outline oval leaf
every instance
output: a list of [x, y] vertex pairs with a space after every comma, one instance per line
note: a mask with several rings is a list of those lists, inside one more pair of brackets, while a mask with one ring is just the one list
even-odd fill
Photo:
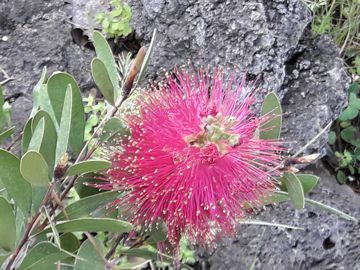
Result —
[[297, 177], [300, 181], [302, 185], [304, 193], [310, 192], [316, 185], [319, 179], [320, 178], [314, 175], [308, 174], [296, 174]]
[[92, 239], [96, 242], [92, 243], [89, 239], [85, 241], [84, 242], [81, 246], [77, 255], [77, 258], [75, 262], [73, 270], [87, 270], [92, 269], [101, 270], [105, 270], [104, 251], [104, 247], [101, 241], [95, 238]]
[[20, 167], [20, 171], [25, 180], [26, 180], [30, 183], [35, 186], [45, 186], [49, 184], [49, 173], [48, 175], [49, 170], [48, 166], [46, 162], [40, 153], [35, 151], [29, 151], [21, 158]]
[[31, 140], [32, 134], [32, 118], [30, 118], [26, 123], [23, 130], [22, 141], [21, 147], [22, 153], [23, 154], [25, 154], [28, 150], [29, 145]]
[[25, 215], [30, 212], [32, 196], [32, 190], [31, 186], [22, 176], [20, 172], [20, 161], [17, 157], [10, 153], [4, 150], [0, 149], [0, 180], [3, 184], [11, 198], [13, 198], [16, 204], [22, 211]]
[[15, 216], [12, 208], [5, 198], [1, 197], [0, 198], [0, 246], [3, 250], [7, 251], [11, 251], [13, 250], [15, 246], [16, 234], [16, 225]]
[[61, 248], [71, 253], [73, 253], [78, 250], [80, 246], [80, 242], [76, 236], [72, 233], [65, 233], [60, 236], [60, 242]]
[[359, 220], [337, 209], [313, 200], [306, 198], [305, 200], [307, 204], [311, 204], [310, 205], [319, 209], [324, 210], [328, 212], [336, 215], [347, 220], [349, 220], [358, 223], [359, 221]]
[[[46, 136], [43, 137], [39, 151], [47, 162], [49, 166], [49, 174], [52, 175], [55, 165], [55, 158], [57, 138], [57, 134], [55, 126], [49, 114], [45, 111], [39, 110], [35, 115], [32, 121], [32, 127], [37, 126], [39, 122], [43, 119], [44, 119], [44, 128], [46, 132]], [[37, 150], [35, 149], [29, 149], [32, 150]]]
[[282, 110], [280, 102], [276, 94], [272, 92], [267, 94], [262, 105], [261, 114], [262, 116], [266, 116], [270, 117], [266, 122], [261, 125], [260, 130], [260, 139], [279, 139], [281, 131], [282, 123]]
[[112, 140], [116, 137], [116, 139], [120, 138], [125, 138], [131, 136], [131, 132], [128, 126], [126, 126], [124, 122], [120, 119], [116, 117], [113, 117], [108, 120], [105, 124], [102, 133], [100, 137], [100, 140], [105, 142], [110, 143], [114, 141], [114, 143], [118, 143], [117, 140]]
[[[84, 109], [82, 99], [79, 88], [74, 78], [70, 75], [66, 73], [62, 72], [57, 72], [52, 75], [47, 82], [47, 86], [49, 98], [58, 123], [60, 124], [64, 107], [71, 106], [71, 129], [69, 141], [70, 146], [72, 150], [76, 155], [79, 154], [82, 148], [84, 139], [84, 132], [85, 126]], [[69, 83], [71, 85], [72, 93], [72, 103], [66, 103], [65, 98]]]
[[105, 207], [109, 203], [117, 199], [122, 195], [117, 191], [109, 191], [94, 195], [83, 198], [67, 206], [55, 219], [60, 220], [66, 218], [70, 219], [74, 219], [90, 215], [94, 211], [101, 207]]
[[107, 69], [109, 77], [112, 83], [114, 91], [114, 98], [115, 102], [121, 99], [121, 90], [119, 85], [118, 74], [116, 67], [116, 63], [111, 49], [107, 41], [103, 35], [98, 31], [94, 31], [93, 38], [95, 48], [97, 57], [99, 59], [103, 62]]
[[11, 253], [12, 252], [3, 251], [5, 250], [0, 249], [0, 267], [3, 263], [8, 257]]
[[91, 70], [93, 78], [97, 86], [104, 97], [110, 104], [114, 106], [115, 105], [114, 100], [114, 88], [105, 65], [100, 59], [96, 58], [92, 60], [91, 65]]
[[41, 270], [56, 269], [55, 263], [65, 258], [69, 257], [69, 255], [62, 251], [50, 242], [40, 242], [32, 248], [26, 256], [21, 264], [16, 270]]
[[79, 175], [84, 173], [95, 172], [96, 172], [107, 169], [111, 166], [111, 162], [103, 160], [86, 160], [88, 161], [83, 161], [70, 166], [66, 173], [67, 176]]
[[286, 172], [284, 175], [284, 179], [283, 180], [288, 191], [289, 196], [296, 209], [303, 209], [305, 204], [304, 193], [302, 185], [300, 181], [295, 174], [290, 172]]
[[73, 100], [72, 89], [71, 85], [68, 85], [65, 96], [64, 100], [64, 104], [67, 104], [67, 106], [63, 106], [59, 128], [58, 139], [56, 147], [56, 151], [55, 164], [58, 164], [60, 160], [64, 155], [67, 151], [68, 146], [70, 138], [71, 129], [72, 109]]
[[[55, 225], [56, 230], [63, 233], [70, 232], [114, 232], [121, 233], [128, 232], [133, 229], [131, 223], [115, 219], [105, 218], [79, 218], [81, 219], [76, 219], [68, 221], [60, 222]], [[51, 232], [51, 228], [48, 228], [41, 232], [41, 234]]]
[[45, 136], [45, 119], [40, 119], [36, 126], [32, 124], [31, 123], [31, 127], [32, 133], [30, 142], [28, 146], [28, 150], [40, 151], [41, 146], [44, 138]]
[[42, 87], [46, 82], [48, 77], [47, 73], [47, 69], [46, 66], [45, 66], [42, 71], [42, 73], [39, 80], [35, 86], [33, 90], [33, 107], [30, 117], [33, 117], [36, 113], [40, 106], [40, 101], [42, 94]]

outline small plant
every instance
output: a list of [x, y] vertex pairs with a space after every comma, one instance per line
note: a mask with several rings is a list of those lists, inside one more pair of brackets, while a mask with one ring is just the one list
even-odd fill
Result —
[[0, 84], [0, 143], [6, 138], [10, 136], [14, 131], [14, 128], [5, 129], [10, 126], [11, 122], [11, 107], [9, 103], [5, 101], [5, 100], [2, 88]]
[[344, 183], [348, 181], [353, 182], [360, 176], [359, 163], [360, 165], [360, 130], [359, 126], [360, 120], [359, 109], [360, 109], [359, 88], [358, 83], [360, 79], [360, 2], [357, 0], [332, 0], [328, 1], [320, 0], [303, 0], [312, 11], [314, 15], [312, 23], [312, 32], [316, 35], [321, 35], [326, 34], [330, 35], [341, 49], [340, 54], [343, 58], [353, 82], [348, 91], [348, 105], [341, 114], [334, 124], [332, 130], [328, 135], [328, 141], [334, 153], [335, 158], [330, 158], [329, 161], [335, 167], [338, 183]]
[[360, 174], [359, 163], [360, 165], [360, 130], [359, 123], [360, 101], [359, 95], [360, 93], [360, 88], [357, 83], [353, 83], [349, 89], [348, 98], [349, 102], [348, 105], [336, 121], [332, 130], [328, 136], [328, 142], [332, 147], [338, 160], [338, 165], [336, 163], [337, 179], [340, 183], [344, 183], [347, 181], [354, 181]]
[[130, 6], [126, 4], [121, 0], [111, 0], [110, 3], [112, 7], [112, 11], [105, 13], [99, 13], [96, 15], [96, 19], [99, 24], [101, 24], [102, 30], [107, 36], [113, 38], [117, 38], [122, 36], [126, 36], [131, 33], [132, 30], [130, 25], [130, 21], [132, 17], [132, 12]]

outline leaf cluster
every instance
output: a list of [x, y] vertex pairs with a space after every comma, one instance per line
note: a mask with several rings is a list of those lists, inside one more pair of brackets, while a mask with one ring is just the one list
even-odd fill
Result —
[[125, 37], [132, 32], [132, 27], [131, 29], [130, 23], [132, 16], [132, 12], [130, 6], [126, 4], [121, 0], [111, 0], [110, 3], [113, 9], [109, 12], [103, 13], [97, 13], [96, 18], [97, 22], [101, 25], [103, 32], [112, 38], [118, 38], [123, 36]]

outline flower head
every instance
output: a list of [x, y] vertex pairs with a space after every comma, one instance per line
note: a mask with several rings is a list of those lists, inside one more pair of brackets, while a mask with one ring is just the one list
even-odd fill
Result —
[[257, 139], [255, 133], [264, 119], [251, 112], [251, 106], [255, 103], [250, 87], [237, 83], [234, 78], [225, 84], [222, 70], [217, 70], [212, 76], [201, 70], [197, 73], [175, 70], [174, 76], [168, 76], [166, 80], [137, 100], [139, 113], [127, 116], [126, 121], [131, 129], [132, 137], [121, 142], [122, 150], [113, 154], [112, 167], [108, 172], [108, 183], [103, 183], [102, 188], [128, 191], [127, 195], [117, 202], [126, 209], [135, 225], [154, 226], [160, 221], [166, 223], [169, 241], [176, 246], [182, 235], [187, 235], [189, 239], [205, 247], [214, 244], [218, 236], [231, 236], [236, 232], [237, 220], [243, 218], [251, 207], [260, 206], [260, 199], [275, 190], [273, 177], [277, 172], [274, 168], [279, 162], [279, 143], [275, 141]]

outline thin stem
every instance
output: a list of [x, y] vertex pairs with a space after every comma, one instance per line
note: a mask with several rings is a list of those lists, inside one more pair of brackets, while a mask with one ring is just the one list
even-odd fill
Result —
[[21, 239], [15, 252], [9, 261], [5, 270], [9, 270], [14, 269], [12, 266], [16, 259], [19, 254], [26, 243], [29, 239], [30, 234], [35, 226], [36, 226], [40, 219], [41, 211], [42, 207], [43, 207], [50, 201], [52, 192], [54, 188], [56, 182], [52, 181], [43, 200], [42, 201], [38, 211], [36, 212], [27, 225], [24, 233], [22, 239]]
[[123, 233], [123, 234], [118, 235], [113, 244], [111, 248], [107, 254], [106, 254], [105, 258], [108, 260], [113, 256], [115, 252], [117, 247], [120, 243], [122, 240], [123, 239], [126, 237], [127, 233]]

